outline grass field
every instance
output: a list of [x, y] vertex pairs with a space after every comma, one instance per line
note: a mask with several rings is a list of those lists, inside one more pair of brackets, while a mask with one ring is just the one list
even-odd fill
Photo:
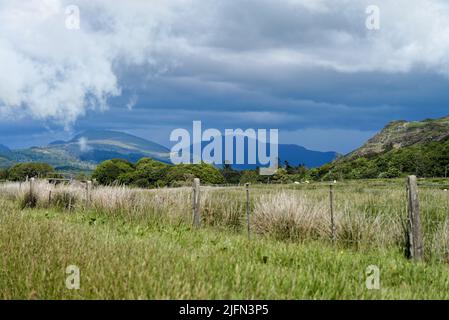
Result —
[[[320, 185], [296, 185], [264, 187], [255, 185], [251, 191], [252, 236], [250, 241], [245, 232], [245, 194], [240, 188], [204, 188], [202, 194], [202, 228], [191, 228], [190, 189], [134, 190], [123, 188], [96, 188], [90, 202], [83, 201], [84, 191], [82, 187], [54, 187], [39, 182], [35, 187], [36, 198], [32, 208], [27, 208], [27, 188], [16, 184], [0, 185], [0, 299], [11, 299], [221, 299], [414, 299], [449, 298], [449, 266], [446, 262], [448, 195], [443, 187], [421, 188], [421, 195], [426, 251], [426, 263], [412, 263], [404, 257], [403, 223], [405, 208], [403, 181], [338, 184], [335, 188], [337, 239], [333, 245], [329, 239], [328, 188]], [[366, 286], [366, 268], [375, 264], [380, 270], [380, 290], [369, 290]], [[66, 289], [66, 268], [71, 264], [80, 269], [80, 290]], [[53, 194], [49, 200], [49, 188]]]

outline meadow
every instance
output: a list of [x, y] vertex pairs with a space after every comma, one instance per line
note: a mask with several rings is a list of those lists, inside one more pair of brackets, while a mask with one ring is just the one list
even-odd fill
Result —
[[[201, 187], [201, 228], [192, 227], [192, 188], [166, 188], [149, 190], [98, 186], [87, 192], [84, 184], [54, 185], [39, 180], [34, 183], [31, 196], [29, 183], [2, 183], [0, 189], [0, 299], [408, 299], [449, 298], [449, 267], [448, 263], [449, 227], [448, 219], [449, 197], [445, 180], [422, 180], [420, 190], [421, 212], [425, 249], [425, 262], [414, 263], [405, 257], [406, 241], [405, 231], [407, 214], [405, 184], [403, 179], [340, 182], [334, 185], [334, 201], [335, 239], [330, 225], [329, 184], [323, 183], [280, 185], [255, 185], [250, 187], [250, 237], [246, 229], [246, 196], [244, 187]], [[66, 268], [69, 264], [77, 266], [80, 271], [80, 290], [66, 289]], [[371, 290], [366, 287], [367, 268], [373, 265], [380, 269], [380, 290]]]

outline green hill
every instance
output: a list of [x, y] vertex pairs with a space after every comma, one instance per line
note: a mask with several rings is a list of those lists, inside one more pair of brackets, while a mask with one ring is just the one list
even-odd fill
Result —
[[363, 156], [371, 156], [389, 151], [393, 149], [399, 149], [410, 146], [432, 142], [439, 142], [447, 140], [449, 137], [449, 116], [442, 118], [433, 120], [429, 119], [420, 122], [418, 121], [411, 122], [403, 121], [394, 121], [389, 124], [380, 132], [372, 138], [363, 146], [349, 154], [346, 158], [355, 158]]
[[15, 163], [24, 162], [42, 162], [50, 164], [58, 170], [74, 172], [81, 171], [91, 171], [102, 161], [114, 158], [121, 158], [134, 162], [144, 157], [149, 157], [164, 162], [169, 162], [169, 150], [163, 146], [147, 140], [124, 133], [112, 131], [100, 130], [91, 130], [79, 134], [69, 141], [56, 141], [44, 147], [34, 147], [26, 149], [16, 150], [10, 150], [5, 147], [0, 150], [0, 167], [9, 167]]
[[448, 175], [449, 163], [449, 116], [440, 119], [409, 122], [405, 121], [394, 121], [389, 124], [365, 144], [358, 149], [345, 156], [338, 159], [332, 163], [321, 167], [316, 171], [317, 179], [338, 179], [347, 178], [351, 179], [364, 178], [392, 178], [410, 174], [414, 174], [421, 177], [444, 177]]
[[149, 157], [164, 162], [169, 162], [170, 150], [163, 146], [148, 140], [124, 133], [120, 132], [101, 130], [90, 130], [77, 135], [68, 142], [51, 144], [50, 148], [54, 150], [61, 150], [82, 161], [97, 164], [113, 158], [120, 158], [135, 162], [144, 157]]

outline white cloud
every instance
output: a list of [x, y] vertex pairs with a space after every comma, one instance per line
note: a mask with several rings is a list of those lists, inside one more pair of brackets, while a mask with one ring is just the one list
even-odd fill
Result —
[[[248, 81], [275, 76], [278, 72], [299, 73], [305, 68], [329, 69], [345, 73], [370, 72], [405, 73], [418, 68], [449, 76], [449, 2], [441, 0], [376, 0], [381, 16], [381, 30], [371, 31], [365, 29], [365, 7], [373, 2], [366, 0], [344, 0], [336, 2], [332, 0], [254, 0], [237, 1], [213, 0], [188, 0], [116, 1], [98, 0], [94, 1], [36, 0], [19, 1], [3, 0], [0, 4], [0, 117], [31, 116], [38, 119], [48, 119], [70, 125], [90, 109], [106, 109], [108, 98], [121, 95], [121, 73], [138, 65], [144, 72], [164, 75], [173, 64], [182, 69], [185, 77], [211, 77], [224, 83], [232, 83], [236, 74], [244, 74]], [[81, 15], [81, 30], [69, 30], [65, 28], [64, 8], [70, 4], [79, 5]], [[128, 104], [130, 110], [135, 103], [132, 97]]]
[[[118, 96], [121, 92], [116, 68], [129, 64], [145, 64], [150, 58], [155, 26], [152, 25], [151, 16], [144, 16], [143, 12], [138, 13], [142, 5], [140, 1], [130, 2], [130, 7], [115, 4], [110, 7], [108, 1], [98, 1], [94, 4], [88, 1], [77, 1], [81, 14], [81, 30], [70, 30], [65, 27], [65, 8], [68, 2], [59, 0], [32, 0], [23, 2], [7, 1], [0, 3], [0, 59], [2, 66], [0, 77], [0, 111], [3, 116], [30, 115], [38, 119], [53, 119], [68, 126], [89, 109], [106, 109], [108, 97]], [[155, 1], [151, 9], [155, 16], [160, 12]], [[146, 9], [151, 8], [145, 4]]]
[[78, 140], [78, 144], [81, 152], [86, 152], [90, 150], [91, 148], [89, 147], [88, 140], [86, 137], [82, 137]]

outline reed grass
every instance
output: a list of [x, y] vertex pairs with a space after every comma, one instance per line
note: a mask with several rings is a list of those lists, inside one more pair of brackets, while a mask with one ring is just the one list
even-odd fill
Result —
[[[35, 181], [30, 195], [30, 186], [26, 183], [4, 183], [0, 185], [0, 197], [18, 204], [19, 208], [53, 209], [68, 212], [94, 213], [109, 218], [114, 217], [131, 223], [169, 223], [173, 225], [190, 224], [192, 217], [192, 190], [188, 187], [154, 189], [150, 190], [115, 186], [97, 186], [87, 193], [84, 184], [55, 185], [42, 181]], [[405, 230], [407, 215], [405, 187], [398, 182], [381, 184], [378, 181], [364, 184], [355, 182], [338, 184], [334, 187], [335, 203], [334, 217], [336, 234], [335, 242], [337, 246], [359, 249], [380, 248], [405, 250], [406, 241]], [[251, 187], [251, 232], [260, 236], [295, 242], [313, 241], [318, 240], [328, 243], [331, 239], [331, 224], [329, 202], [329, 187], [325, 184], [300, 185], [257, 186]], [[436, 188], [421, 188], [420, 193], [421, 209], [425, 246], [425, 255], [427, 260], [449, 261], [449, 221], [448, 217], [449, 201], [449, 192]], [[240, 232], [246, 231], [246, 200], [244, 187], [205, 187], [201, 188], [201, 216], [203, 225]]]

